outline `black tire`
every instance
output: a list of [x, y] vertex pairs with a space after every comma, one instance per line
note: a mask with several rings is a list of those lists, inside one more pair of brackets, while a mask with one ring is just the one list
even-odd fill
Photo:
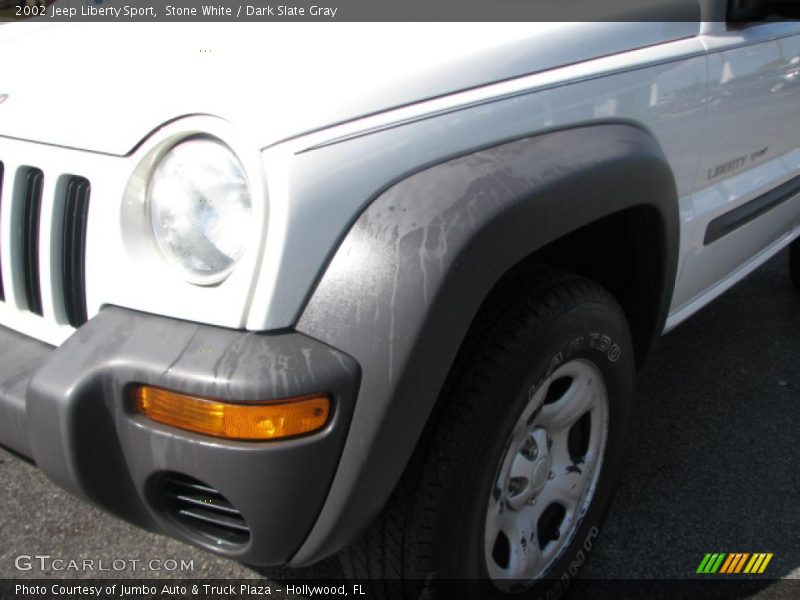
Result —
[[[597, 284], [576, 276], [541, 269], [532, 274], [500, 291], [476, 320], [418, 447], [400, 483], [381, 516], [360, 539], [340, 555], [347, 576], [369, 582], [376, 597], [428, 598], [447, 597], [453, 593], [452, 580], [481, 580], [458, 586], [459, 595], [478, 597], [538, 597], [557, 587], [566, 587], [593, 548], [621, 468], [633, 394], [634, 362], [631, 338], [623, 312], [612, 296]], [[603, 375], [608, 393], [608, 427], [602, 464], [591, 502], [582, 519], [576, 518], [572, 540], [554, 559], [543, 578], [508, 592], [499, 590], [489, 578], [483, 544], [488, 495], [495, 487], [499, 462], [506, 454], [511, 432], [528, 403], [528, 393], [561, 363], [575, 359], [592, 363]]]
[[796, 288], [800, 291], [800, 238], [790, 244], [789, 249], [789, 268], [791, 279]]

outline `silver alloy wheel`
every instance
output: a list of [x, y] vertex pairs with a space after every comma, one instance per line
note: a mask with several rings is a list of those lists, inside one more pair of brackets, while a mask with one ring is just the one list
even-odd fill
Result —
[[513, 429], [489, 497], [485, 523], [484, 552], [488, 573], [497, 587], [509, 591], [523, 580], [541, 578], [569, 546], [591, 502], [601, 468], [608, 432], [608, 393], [603, 375], [593, 363], [580, 358], [566, 362], [529, 393], [530, 399]]

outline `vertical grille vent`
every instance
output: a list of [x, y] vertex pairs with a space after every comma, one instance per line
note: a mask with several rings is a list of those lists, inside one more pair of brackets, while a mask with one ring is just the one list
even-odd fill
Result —
[[23, 205], [21, 235], [24, 284], [25, 297], [28, 309], [32, 312], [39, 315], [43, 314], [39, 272], [39, 229], [43, 183], [44, 177], [41, 170], [34, 168], [28, 168], [22, 174], [24, 184], [22, 199]]
[[61, 251], [61, 273], [63, 285], [64, 304], [68, 322], [74, 327], [79, 327], [87, 321], [85, 269], [86, 227], [91, 186], [88, 179], [72, 176], [67, 181], [62, 225], [63, 245]]
[[0, 215], [10, 220], [0, 230], [10, 234], [10, 239], [0, 240], [11, 252], [0, 266], [0, 302], [8, 303], [14, 309], [43, 317], [59, 327], [68, 324], [77, 329], [88, 320], [86, 298], [86, 252], [88, 215], [91, 190], [90, 180], [80, 176], [58, 172], [52, 175], [35, 166], [11, 164], [6, 156], [6, 161], [0, 161], [0, 209]]

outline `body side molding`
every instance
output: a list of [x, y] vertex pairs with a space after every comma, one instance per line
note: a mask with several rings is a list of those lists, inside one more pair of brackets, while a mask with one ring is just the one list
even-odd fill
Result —
[[708, 224], [704, 238], [704, 245], [708, 245], [716, 241], [751, 222], [763, 214], [792, 199], [800, 193], [800, 176], [790, 180], [762, 195], [738, 207], [715, 218]]

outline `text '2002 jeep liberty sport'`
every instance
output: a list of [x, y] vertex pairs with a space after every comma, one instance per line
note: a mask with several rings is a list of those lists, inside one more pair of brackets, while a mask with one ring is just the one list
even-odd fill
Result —
[[298, 48], [292, 27], [262, 25], [213, 26], [214, 52], [199, 52], [211, 30], [196, 25], [174, 27], [12, 24], [0, 29], [1, 53], [37, 62], [36, 76], [21, 62], [5, 63], [0, 80], [0, 443], [35, 462], [55, 483], [125, 519], [251, 565], [308, 565], [341, 550], [347, 573], [357, 577], [476, 578], [480, 593], [541, 592], [569, 577], [578, 555], [592, 546], [618, 474], [631, 407], [634, 373], [654, 341], [788, 245], [796, 282], [800, 277], [800, 30], [795, 3], [695, 1], [696, 21], [634, 23], [401, 25], [302, 25], [315, 44]]

